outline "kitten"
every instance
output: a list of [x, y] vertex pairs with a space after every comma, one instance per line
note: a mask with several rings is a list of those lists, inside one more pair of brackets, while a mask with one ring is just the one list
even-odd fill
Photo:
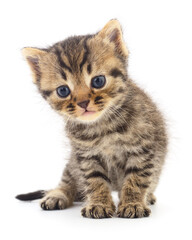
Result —
[[123, 39], [121, 27], [117, 20], [110, 20], [101, 31], [93, 35], [71, 37], [54, 45], [48, 49], [24, 48], [23, 53], [32, 71], [33, 80], [42, 95], [49, 103], [66, 121], [66, 131], [71, 143], [72, 149], [70, 160], [66, 166], [60, 183], [56, 189], [49, 191], [40, 191], [16, 196], [21, 200], [31, 200], [41, 198], [41, 207], [46, 210], [64, 209], [72, 205], [74, 201], [87, 201], [81, 212], [84, 217], [95, 218], [107, 218], [113, 216], [116, 209], [111, 196], [111, 190], [118, 191], [120, 200], [117, 211], [117, 217], [127, 218], [148, 217], [151, 211], [147, 205], [155, 203], [154, 191], [157, 185], [167, 150], [167, 137], [163, 118], [153, 102], [132, 80], [128, 78], [127, 67], [128, 51]]

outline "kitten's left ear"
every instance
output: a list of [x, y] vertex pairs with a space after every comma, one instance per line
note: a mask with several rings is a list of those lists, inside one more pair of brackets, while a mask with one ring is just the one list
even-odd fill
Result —
[[127, 48], [123, 39], [123, 36], [121, 26], [118, 20], [114, 19], [110, 21], [104, 26], [104, 27], [98, 34], [101, 38], [106, 40], [110, 42], [115, 44], [115, 49], [119, 54], [124, 56], [126, 57], [128, 56], [128, 52]]
[[41, 75], [40, 64], [41, 66], [42, 59], [47, 53], [47, 51], [45, 50], [43, 50], [36, 48], [27, 47], [22, 49], [22, 53], [25, 58], [27, 61], [31, 69], [33, 77], [33, 82], [36, 83], [40, 81]]

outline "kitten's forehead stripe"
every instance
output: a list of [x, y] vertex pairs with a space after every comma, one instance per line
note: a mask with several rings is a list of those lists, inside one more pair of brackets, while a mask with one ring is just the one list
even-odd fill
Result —
[[82, 62], [80, 64], [80, 71], [82, 72], [83, 65], [86, 63], [88, 57], [89, 51], [87, 45], [87, 41], [89, 38], [89, 36], [85, 38], [84, 43], [84, 54]]
[[[67, 69], [70, 73], [77, 74], [82, 72], [84, 64], [87, 62], [88, 54], [89, 54], [89, 50], [87, 46], [87, 40], [93, 37], [95, 35], [82, 35], [80, 36], [70, 37], [65, 40], [61, 42], [59, 42], [52, 46], [51, 51], [57, 56], [58, 62], [61, 67], [62, 68]], [[77, 78], [77, 82], [79, 82], [78, 80]]]
[[92, 67], [90, 63], [89, 63], [87, 67], [87, 70], [88, 74], [91, 74], [92, 70]]
[[60, 72], [63, 79], [67, 81], [67, 77], [64, 71], [61, 69]]
[[66, 69], [71, 73], [72, 73], [72, 69], [68, 66], [66, 64], [62, 58], [61, 55], [61, 51], [56, 47], [55, 49], [55, 53], [57, 56], [59, 64], [61, 67]]

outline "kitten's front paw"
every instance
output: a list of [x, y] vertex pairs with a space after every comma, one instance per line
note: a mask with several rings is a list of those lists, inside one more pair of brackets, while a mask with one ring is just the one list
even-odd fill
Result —
[[118, 217], [125, 218], [137, 218], [148, 217], [150, 215], [151, 211], [151, 210], [142, 204], [140, 203], [131, 203], [127, 204], [119, 204], [117, 215]]
[[65, 209], [68, 205], [68, 199], [64, 193], [60, 190], [58, 189], [56, 189], [51, 191], [41, 200], [40, 204], [41, 208], [45, 210], [58, 210]]
[[88, 205], [81, 210], [81, 212], [82, 216], [90, 218], [109, 218], [113, 217], [115, 211], [115, 207], [114, 205], [110, 206], [106, 205], [108, 206], [101, 204], [102, 205], [98, 205], [90, 204], [92, 205]]

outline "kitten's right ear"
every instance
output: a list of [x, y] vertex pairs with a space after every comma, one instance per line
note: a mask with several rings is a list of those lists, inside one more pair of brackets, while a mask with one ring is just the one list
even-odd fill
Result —
[[47, 51], [45, 50], [43, 50], [36, 48], [27, 47], [22, 49], [22, 53], [25, 58], [27, 61], [30, 67], [32, 72], [33, 80], [34, 83], [38, 83], [39, 82], [41, 77], [41, 73], [40, 66], [42, 57], [44, 57], [47, 53]]

